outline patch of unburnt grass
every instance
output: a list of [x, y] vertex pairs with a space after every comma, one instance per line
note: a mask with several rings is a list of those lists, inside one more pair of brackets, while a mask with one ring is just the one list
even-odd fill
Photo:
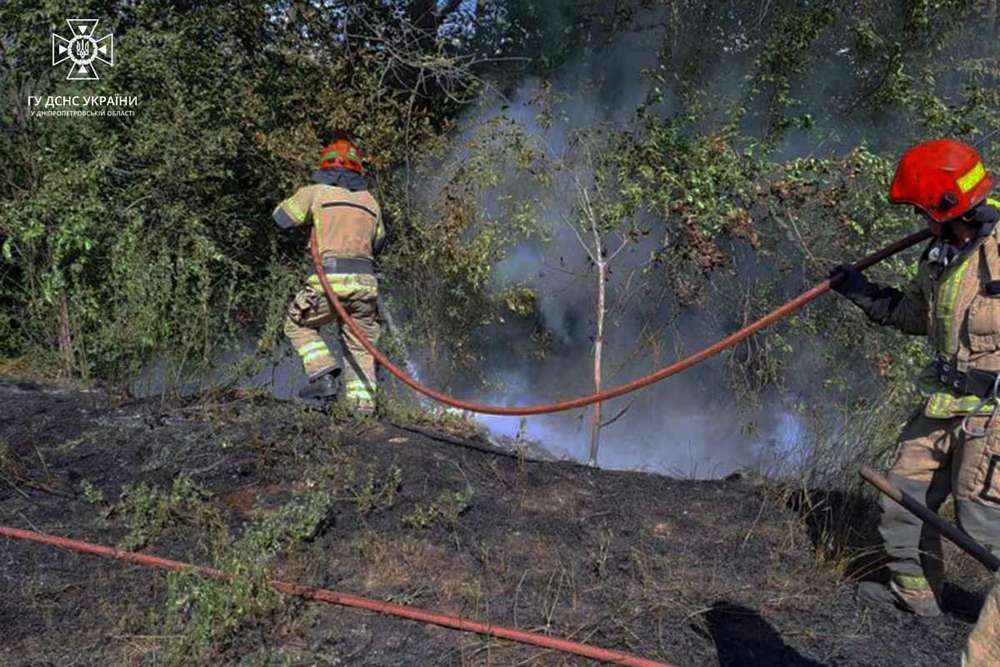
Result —
[[169, 638], [154, 657], [157, 664], [176, 665], [201, 664], [230, 659], [260, 645], [275, 642], [274, 634], [289, 622], [289, 610], [302, 603], [278, 593], [269, 583], [277, 558], [314, 539], [327, 525], [334, 499], [327, 491], [310, 490], [294, 498], [278, 510], [265, 515], [248, 527], [240, 537], [231, 540], [217, 550], [213, 566], [229, 575], [225, 580], [207, 578], [192, 572], [173, 572], [168, 575], [166, 610], [158, 619], [164, 623]]
[[468, 413], [442, 404], [428, 402], [424, 403], [392, 397], [387, 397], [380, 405], [380, 418], [387, 423], [423, 428], [464, 438], [475, 438], [483, 436], [487, 431], [480, 425], [471, 419]]
[[403, 525], [410, 528], [423, 529], [436, 525], [441, 525], [450, 532], [457, 530], [460, 516], [471, 507], [474, 494], [471, 488], [460, 491], [442, 491], [432, 502], [425, 504], [417, 504], [412, 511], [405, 515], [401, 520]]
[[[119, 546], [127, 550], [140, 549], [159, 540], [168, 533], [182, 527], [195, 527], [203, 529], [212, 529], [216, 532], [223, 530], [225, 526], [222, 515], [212, 502], [213, 494], [186, 476], [175, 478], [169, 490], [151, 486], [144, 482], [124, 486], [114, 506], [107, 509], [106, 514], [116, 515], [127, 531]], [[91, 498], [100, 501], [103, 495], [91, 486]]]
[[386, 474], [381, 476], [378, 474], [375, 466], [369, 465], [360, 483], [354, 486], [350, 493], [357, 510], [357, 515], [363, 519], [375, 511], [388, 509], [395, 504], [397, 494], [402, 484], [402, 470], [396, 465], [391, 466]]

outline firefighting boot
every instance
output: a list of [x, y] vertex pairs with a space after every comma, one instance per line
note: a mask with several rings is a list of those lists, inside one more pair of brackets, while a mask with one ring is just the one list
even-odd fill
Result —
[[340, 378], [340, 368], [334, 368], [310, 380], [298, 393], [299, 398], [306, 401], [317, 403], [321, 403], [335, 400], [340, 390], [341, 383]]
[[891, 606], [919, 616], [931, 617], [940, 616], [941, 611], [934, 592], [927, 580], [922, 577], [900, 575], [893, 575], [888, 585], [871, 581], [860, 583], [858, 589], [858, 597], [861, 601], [882, 606]]

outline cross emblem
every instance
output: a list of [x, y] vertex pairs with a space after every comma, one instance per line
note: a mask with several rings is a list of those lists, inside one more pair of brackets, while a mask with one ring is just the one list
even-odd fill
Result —
[[100, 79], [93, 62], [97, 61], [114, 66], [114, 45], [113, 34], [109, 33], [97, 40], [94, 36], [99, 19], [67, 19], [67, 23], [70, 27], [72, 36], [68, 39], [54, 33], [52, 35], [52, 64], [57, 65], [67, 60], [72, 61], [66, 80], [95, 80]]

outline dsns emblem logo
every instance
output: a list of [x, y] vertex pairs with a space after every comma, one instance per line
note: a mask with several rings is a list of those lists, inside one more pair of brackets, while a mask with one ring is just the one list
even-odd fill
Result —
[[114, 41], [111, 32], [97, 40], [95, 34], [99, 19], [66, 19], [71, 31], [71, 37], [67, 39], [57, 34], [52, 33], [52, 64], [57, 65], [69, 60], [70, 64], [67, 80], [95, 80], [99, 79], [94, 63], [98, 61], [110, 66], [114, 66]]

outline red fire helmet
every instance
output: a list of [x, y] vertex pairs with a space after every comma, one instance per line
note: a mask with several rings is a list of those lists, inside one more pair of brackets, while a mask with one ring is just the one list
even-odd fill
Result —
[[983, 201], [993, 186], [993, 174], [987, 171], [978, 152], [972, 147], [960, 141], [948, 139], [939, 139], [921, 143], [907, 150], [900, 159], [890, 190], [889, 198], [892, 203], [906, 203], [916, 206], [938, 223], [959, 217]]
[[361, 151], [349, 140], [345, 138], [337, 138], [323, 149], [320, 160], [319, 169], [345, 168], [363, 174], [363, 168], [361, 160]]

